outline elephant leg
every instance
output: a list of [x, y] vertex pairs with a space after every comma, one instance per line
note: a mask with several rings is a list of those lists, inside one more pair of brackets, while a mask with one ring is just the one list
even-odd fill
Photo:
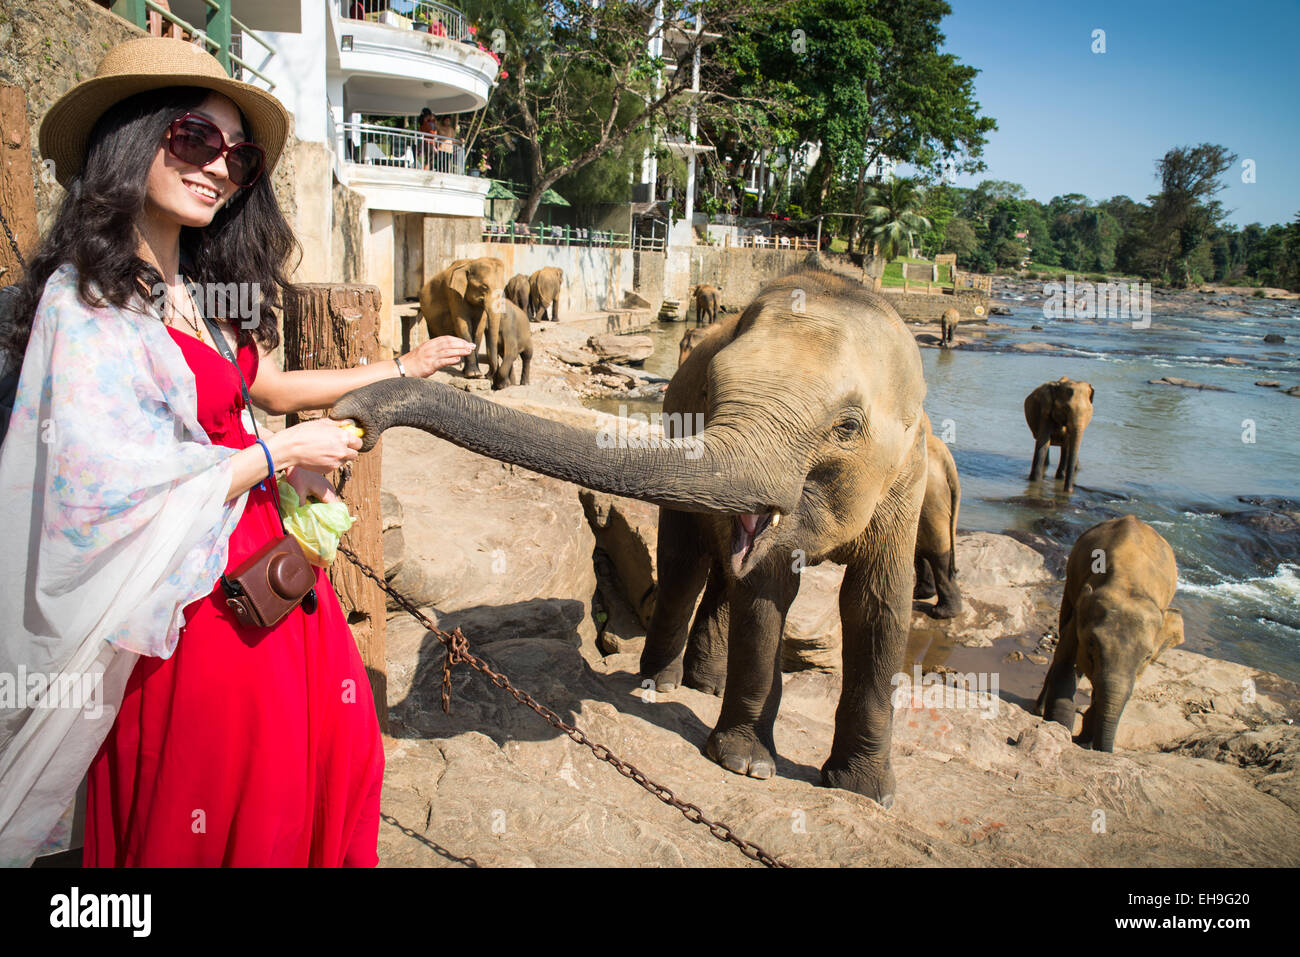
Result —
[[775, 773], [775, 748], [773, 731], [781, 696], [780, 646], [787, 612], [799, 589], [799, 576], [786, 562], [773, 560], [750, 572], [743, 580], [731, 583], [728, 590], [729, 618], [727, 657], [727, 677], [720, 716], [706, 744], [706, 755], [731, 771], [757, 778], [769, 778]]
[[1050, 439], [1048, 435], [1035, 436], [1035, 446], [1029, 479], [1031, 481], [1037, 481], [1041, 479], [1049, 463]]
[[915, 583], [913, 594], [913, 600], [924, 600], [936, 596], [935, 580], [932, 573], [929, 559], [925, 554], [918, 552], [914, 558], [915, 572]]
[[[469, 323], [464, 316], [454, 312], [453, 322], [454, 326], [453, 334], [460, 338], [475, 343], [475, 350], [466, 355], [463, 361], [462, 372], [466, 377], [476, 377], [482, 374], [477, 361], [478, 338], [479, 332], [478, 328], [471, 329]], [[432, 328], [430, 334], [432, 339]]]
[[943, 554], [930, 557], [929, 562], [933, 569], [934, 584], [938, 597], [937, 605], [929, 612], [933, 618], [944, 619], [956, 617], [961, 611], [963, 606], [960, 592], [950, 574], [953, 564], [951, 551]]
[[719, 696], [723, 694], [726, 682], [729, 617], [726, 579], [720, 566], [714, 563], [710, 570], [707, 584], [690, 631], [684, 663], [684, 683], [689, 687]]
[[695, 518], [687, 513], [661, 508], [658, 529], [657, 558], [659, 577], [655, 606], [640, 661], [640, 676], [655, 680], [656, 690], [663, 692], [674, 690], [681, 682], [683, 670], [682, 659], [695, 600], [704, 586], [709, 566], [708, 555], [701, 540]]
[[1076, 631], [1072, 621], [1072, 610], [1066, 605], [1062, 610], [1059, 642], [1034, 709], [1035, 714], [1063, 725], [1072, 732], [1076, 710], [1074, 700], [1077, 682], [1075, 669], [1078, 649]]
[[525, 385], [529, 385], [529, 373], [532, 356], [532, 351], [531, 346], [521, 353], [522, 363], [522, 371], [520, 380], [520, 384]]
[[[479, 320], [479, 325], [485, 330], [489, 371], [495, 376], [501, 364], [503, 358], [499, 351], [502, 317], [500, 313], [490, 313], [486, 308]], [[505, 351], [507, 354], [513, 351], [511, 343]]]
[[1078, 469], [1078, 454], [1079, 442], [1071, 441], [1067, 446], [1063, 446], [1061, 458], [1063, 472], [1058, 469], [1058, 477], [1063, 477], [1065, 481], [1064, 491], [1073, 491], [1075, 484], [1075, 475]]

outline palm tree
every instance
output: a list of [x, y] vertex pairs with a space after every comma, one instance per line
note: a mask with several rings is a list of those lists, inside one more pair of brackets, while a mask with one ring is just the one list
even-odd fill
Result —
[[929, 220], [915, 211], [922, 206], [923, 198], [915, 180], [895, 176], [889, 183], [871, 185], [867, 193], [865, 211], [869, 236], [875, 244], [877, 253], [888, 263], [900, 255], [900, 248], [911, 233], [930, 228]]

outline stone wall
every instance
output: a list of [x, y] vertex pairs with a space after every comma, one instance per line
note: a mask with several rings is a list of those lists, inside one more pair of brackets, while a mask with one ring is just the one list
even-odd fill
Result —
[[[946, 309], [956, 307], [963, 321], [987, 319], [988, 311], [988, 295], [976, 290], [957, 290], [955, 295], [941, 294], [907, 293], [891, 290], [883, 290], [882, 294], [895, 308], [905, 321], [920, 322], [934, 322], [939, 320]], [[981, 310], [977, 315], [975, 311], [977, 307]]]
[[761, 287], [772, 280], [808, 264], [812, 257], [805, 251], [776, 250], [745, 248], [695, 246], [670, 248], [667, 260], [663, 294], [665, 298], [687, 299], [694, 287], [701, 283], [709, 283], [722, 288], [724, 304], [738, 306], [751, 300]]
[[364, 212], [364, 201], [361, 195], [341, 184], [337, 179], [333, 179], [331, 188], [332, 208], [330, 255], [330, 276], [332, 280], [347, 283], [356, 283], [365, 281], [364, 262], [364, 233], [362, 219]]

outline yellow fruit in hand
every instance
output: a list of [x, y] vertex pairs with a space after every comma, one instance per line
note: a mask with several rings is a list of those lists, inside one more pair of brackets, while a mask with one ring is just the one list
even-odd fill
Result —
[[358, 426], [351, 424], [341, 424], [340, 427], [341, 428], [357, 437], [364, 437], [364, 429]]

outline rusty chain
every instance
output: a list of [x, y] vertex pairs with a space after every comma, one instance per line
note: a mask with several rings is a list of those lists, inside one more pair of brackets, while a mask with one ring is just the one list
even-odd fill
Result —
[[0, 207], [0, 223], [16, 258], [19, 265], [23, 270], [27, 270], [27, 265], [9, 225], [3, 214], [3, 209]]
[[553, 711], [514, 687], [506, 676], [497, 672], [469, 651], [468, 641], [458, 627], [451, 635], [439, 629], [411, 602], [393, 589], [346, 546], [340, 543], [338, 550], [361, 571], [416, 619], [447, 648], [442, 667], [441, 696], [443, 712], [450, 713], [451, 667], [463, 661], [578, 744], [587, 748], [600, 760], [610, 764], [622, 775], [632, 780], [664, 803], [675, 808], [690, 822], [704, 825], [715, 838], [734, 845], [748, 858], [773, 868], [790, 866], [756, 845], [737, 836], [728, 825], [708, 819], [697, 805], [678, 799], [669, 788], [652, 781], [633, 765], [620, 759], [604, 746], [593, 742], [577, 727], [566, 723]]

